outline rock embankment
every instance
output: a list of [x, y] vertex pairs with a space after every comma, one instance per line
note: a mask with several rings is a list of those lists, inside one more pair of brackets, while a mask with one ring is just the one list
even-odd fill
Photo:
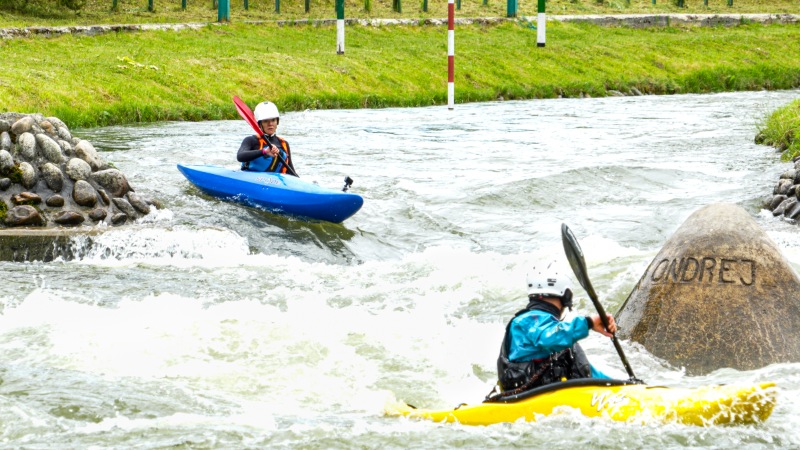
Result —
[[788, 170], [781, 175], [770, 196], [765, 200], [764, 207], [772, 212], [774, 216], [782, 216], [788, 219], [797, 220], [800, 215], [800, 156], [793, 158], [794, 167]]
[[48, 117], [38, 114], [2, 113], [0, 117], [0, 227], [39, 227], [119, 225], [132, 221], [149, 213], [154, 201], [136, 194], [122, 172], [105, 162], [90, 142], [73, 136], [64, 122], [55, 117]]
[[51, 37], [55, 37], [63, 35], [84, 35], [91, 36], [114, 32], [134, 32], [143, 31], [197, 29], [211, 25], [207, 23], [186, 23], [182, 24], [119, 24], [103, 25], [49, 26], [38, 26], [19, 28], [8, 28], [0, 29], [0, 39], [21, 38], [36, 36]]

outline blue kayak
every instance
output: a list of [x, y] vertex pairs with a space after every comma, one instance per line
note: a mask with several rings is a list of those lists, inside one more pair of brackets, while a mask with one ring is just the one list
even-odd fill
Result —
[[189, 165], [177, 164], [178, 169], [189, 181], [207, 194], [223, 199], [235, 201], [250, 206], [259, 207], [273, 212], [299, 216], [336, 223], [340, 223], [355, 214], [363, 204], [363, 198], [357, 194], [324, 188], [293, 176], [276, 173], [245, 171], [210, 165]]

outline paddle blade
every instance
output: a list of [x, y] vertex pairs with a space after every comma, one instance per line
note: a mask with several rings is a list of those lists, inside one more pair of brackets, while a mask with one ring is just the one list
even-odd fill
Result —
[[[589, 279], [583, 254], [581, 249], [574, 235], [566, 224], [562, 224], [562, 239], [566, 255], [574, 272], [582, 287], [586, 290], [596, 309], [603, 325], [607, 331], [609, 328], [609, 322], [604, 309], [597, 296]], [[615, 334], [612, 334], [612, 341], [629, 376], [632, 382], [640, 383], [644, 383], [636, 377], [626, 358], [619, 342]]]
[[598, 298], [589, 279], [583, 254], [575, 236], [566, 224], [562, 224], [562, 240], [567, 258], [579, 282], [592, 299]]
[[263, 133], [254, 117], [252, 112], [250, 109], [241, 99], [234, 95], [233, 100], [237, 110], [240, 115], [253, 129], [260, 137]]

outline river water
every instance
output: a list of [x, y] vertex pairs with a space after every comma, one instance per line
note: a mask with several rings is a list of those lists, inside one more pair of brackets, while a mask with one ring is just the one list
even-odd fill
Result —
[[[399, 109], [286, 112], [278, 132], [290, 141], [300, 177], [339, 189], [346, 174], [356, 180], [351, 190], [365, 197], [364, 209], [341, 225], [291, 219], [220, 201], [198, 192], [177, 172], [176, 163], [209, 163], [234, 167], [237, 145], [250, 130], [244, 121], [165, 123], [76, 130], [72, 133], [91, 142], [128, 177], [137, 192], [158, 198], [164, 206], [138, 223], [74, 242], [80, 258], [72, 261], [0, 263], [5, 282], [0, 309], [0, 448], [487, 448], [491, 447], [576, 448], [800, 448], [800, 363], [778, 364], [748, 372], [723, 369], [702, 377], [690, 377], [628, 341], [621, 342], [636, 375], [651, 384], [681, 386], [773, 380], [779, 384], [779, 402], [770, 420], [755, 426], [701, 428], [671, 424], [623, 424], [566, 413], [529, 423], [468, 427], [384, 417], [384, 404], [397, 398], [422, 407], [442, 408], [481, 401], [495, 382], [495, 360], [506, 321], [525, 304], [524, 277], [536, 261], [555, 259], [566, 265], [560, 238], [560, 223], [568, 223], [584, 248], [591, 280], [607, 310], [616, 312], [661, 246], [692, 212], [707, 204], [730, 201], [746, 208], [796, 267], [800, 269], [800, 229], [759, 208], [787, 167], [773, 149], [753, 144], [757, 124], [770, 111], [800, 96], [799, 91], [518, 101]], [[608, 374], [626, 378], [612, 343], [594, 333], [583, 344], [593, 364]], [[577, 314], [591, 313], [591, 301], [575, 282]]]

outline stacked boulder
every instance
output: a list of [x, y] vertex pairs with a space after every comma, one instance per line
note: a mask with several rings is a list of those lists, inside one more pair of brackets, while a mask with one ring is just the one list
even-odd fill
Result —
[[800, 156], [793, 158], [794, 167], [788, 170], [782, 174], [773, 190], [773, 194], [766, 199], [764, 207], [772, 211], [774, 216], [782, 216], [789, 219], [797, 220], [800, 215], [800, 176]]
[[67, 126], [57, 118], [35, 114], [1, 113], [0, 118], [0, 227], [41, 227], [95, 225], [101, 224], [120, 225], [137, 219], [149, 213], [153, 204], [151, 200], [136, 194], [123, 173], [105, 162], [90, 142], [72, 136]]

